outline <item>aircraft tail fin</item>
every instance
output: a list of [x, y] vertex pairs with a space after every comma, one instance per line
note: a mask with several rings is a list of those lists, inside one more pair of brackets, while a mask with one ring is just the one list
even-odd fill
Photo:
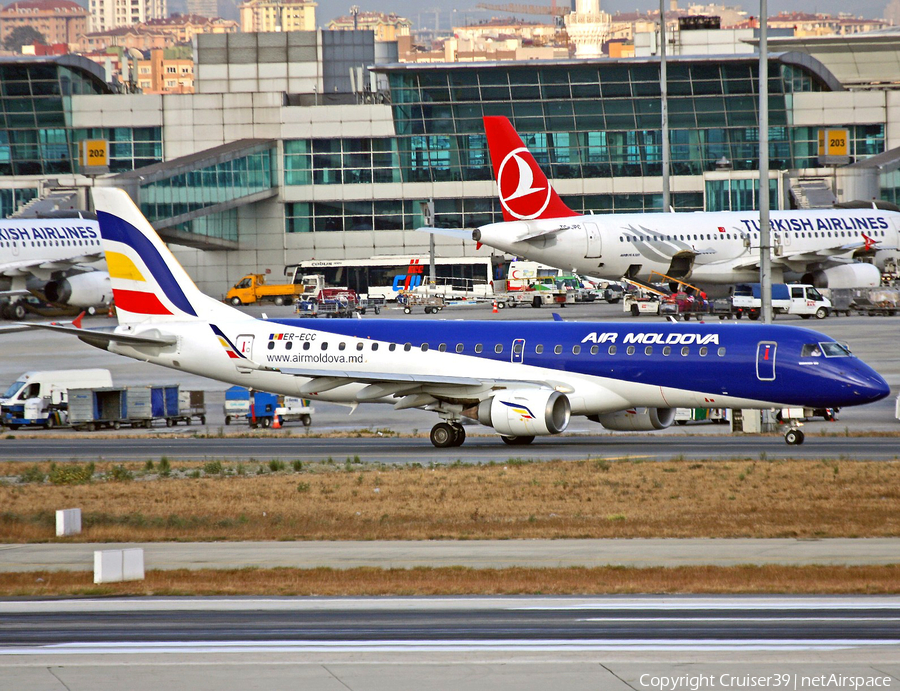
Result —
[[561, 200], [532, 155], [506, 116], [485, 116], [484, 123], [490, 154], [505, 221], [526, 220], [569, 217], [578, 215]]
[[201, 293], [180, 264], [124, 190], [113, 188], [93, 188], [92, 194], [96, 210], [119, 324], [128, 324], [165, 321], [209, 320], [225, 316], [226, 311], [233, 318], [244, 314]]

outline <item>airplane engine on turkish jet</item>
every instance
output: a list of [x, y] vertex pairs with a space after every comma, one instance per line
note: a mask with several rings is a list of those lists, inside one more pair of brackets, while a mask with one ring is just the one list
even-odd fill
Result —
[[557, 434], [565, 430], [569, 422], [571, 411], [570, 403], [567, 397], [560, 392], [547, 389], [513, 389], [499, 392], [495, 395], [481, 402], [477, 408], [477, 420], [483, 424], [492, 427], [501, 435], [517, 437]]
[[47, 300], [54, 303], [70, 305], [78, 307], [89, 307], [101, 304], [107, 304], [112, 300], [112, 295], [109, 274], [104, 271], [92, 271], [50, 280], [44, 285], [42, 291]]
[[840, 289], [849, 288], [878, 287], [881, 283], [881, 272], [876, 265], [860, 262], [846, 264], [817, 270], [804, 275], [801, 282], [811, 284], [818, 288]]
[[617, 431], [648, 431], [665, 429], [675, 421], [675, 408], [639, 408], [592, 416], [588, 418], [599, 423], [606, 429]]

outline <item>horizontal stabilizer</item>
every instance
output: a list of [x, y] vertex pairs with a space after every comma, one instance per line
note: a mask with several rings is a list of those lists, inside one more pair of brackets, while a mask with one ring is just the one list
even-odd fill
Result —
[[104, 349], [111, 343], [136, 346], [153, 346], [162, 347], [174, 345], [178, 340], [174, 337], [157, 337], [141, 336], [117, 333], [110, 331], [91, 330], [53, 324], [21, 323], [22, 326], [49, 330], [76, 336], [81, 340], [87, 343]]
[[419, 232], [424, 232], [436, 235], [441, 235], [461, 240], [472, 240], [472, 229], [458, 228], [421, 227], [416, 229]]

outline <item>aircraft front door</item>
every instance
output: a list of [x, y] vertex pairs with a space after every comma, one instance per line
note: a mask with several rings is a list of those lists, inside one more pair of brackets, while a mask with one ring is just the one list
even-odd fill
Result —
[[523, 364], [525, 340], [523, 339], [515, 339], [512, 344], [511, 355], [511, 363]]
[[758, 344], [757, 359], [757, 376], [760, 381], [773, 381], [775, 378], [775, 368], [776, 342], [761, 342]]
[[600, 231], [597, 224], [589, 222], [584, 223], [587, 241], [586, 252], [585, 258], [600, 258], [602, 247]]

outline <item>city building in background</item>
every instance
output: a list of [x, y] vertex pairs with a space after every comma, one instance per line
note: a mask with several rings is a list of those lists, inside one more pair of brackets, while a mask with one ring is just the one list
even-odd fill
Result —
[[314, 31], [316, 27], [316, 15], [315, 10], [317, 3], [304, 0], [248, 0], [239, 5], [241, 31], [247, 33]]
[[161, 19], [167, 16], [166, 0], [90, 0], [91, 31], [106, 31], [120, 27], [124, 27], [146, 22], [155, 19]]
[[355, 13], [333, 19], [328, 24], [327, 29], [337, 31], [360, 30], [370, 30], [374, 32], [375, 41], [397, 41], [400, 37], [409, 36], [412, 28], [412, 22], [408, 19], [399, 16], [393, 13], [371, 12], [359, 12], [357, 6]]
[[6, 5], [0, 9], [0, 44], [17, 27], [26, 26], [31, 27], [43, 35], [46, 44], [74, 44], [78, 36], [86, 32], [90, 15], [86, 9], [72, 0], [20, 0]]

